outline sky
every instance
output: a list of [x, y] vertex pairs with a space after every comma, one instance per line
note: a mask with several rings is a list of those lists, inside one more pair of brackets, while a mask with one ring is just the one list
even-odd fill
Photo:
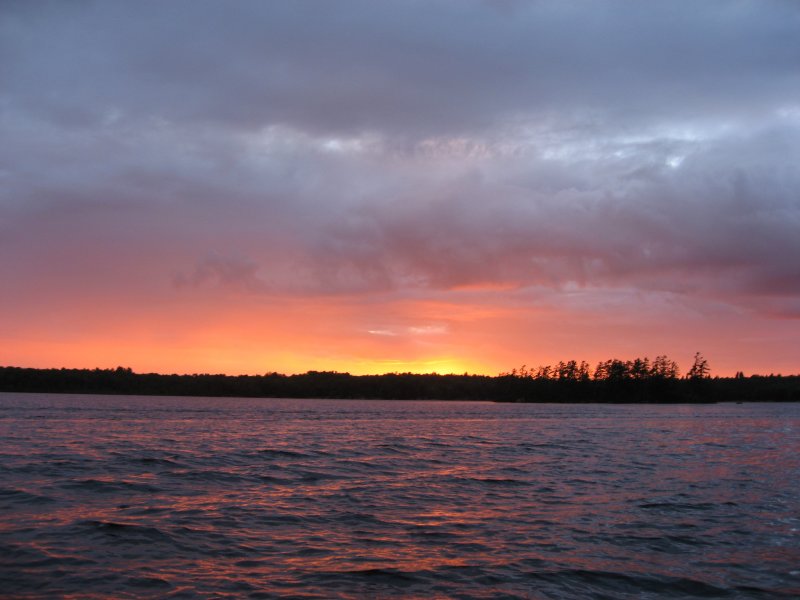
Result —
[[800, 3], [791, 0], [559, 1], [210, 1], [2, 1], [0, 14], [0, 364], [30, 367], [130, 367], [139, 372], [252, 373], [334, 370], [354, 373], [443, 372], [496, 374], [519, 366], [667, 354], [687, 370], [696, 351], [702, 351], [715, 374], [800, 373]]

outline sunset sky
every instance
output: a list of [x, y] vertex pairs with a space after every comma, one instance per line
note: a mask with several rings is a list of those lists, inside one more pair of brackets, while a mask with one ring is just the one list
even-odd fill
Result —
[[791, 0], [563, 1], [101, 1], [5, 1], [0, 12], [0, 365], [36, 367], [132, 367], [135, 371], [252, 373], [332, 370], [366, 373], [401, 371], [495, 373], [524, 365], [668, 354], [686, 370], [696, 350], [707, 356], [714, 374], [800, 372], [800, 3]]

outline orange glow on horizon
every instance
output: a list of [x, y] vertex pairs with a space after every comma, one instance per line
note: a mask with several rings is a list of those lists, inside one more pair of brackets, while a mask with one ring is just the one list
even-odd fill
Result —
[[513, 299], [460, 292], [438, 297], [368, 299], [346, 296], [333, 297], [269, 298], [258, 296], [186, 297], [178, 294], [126, 306], [87, 301], [63, 305], [63, 313], [39, 312], [34, 302], [20, 309], [20, 325], [12, 324], [0, 332], [0, 365], [45, 368], [100, 368], [131, 367], [135, 372], [254, 374], [275, 372], [293, 374], [312, 370], [347, 372], [356, 375], [398, 372], [496, 375], [525, 364], [531, 367], [574, 359], [596, 364], [599, 360], [667, 354], [686, 371], [695, 352], [700, 350], [711, 363], [712, 375], [791, 373], [798, 372], [798, 356], [789, 329], [800, 335], [800, 321], [739, 320], [735, 313], [710, 324], [702, 314], [669, 320], [659, 314], [631, 317], [622, 310], [612, 311], [529, 304]]

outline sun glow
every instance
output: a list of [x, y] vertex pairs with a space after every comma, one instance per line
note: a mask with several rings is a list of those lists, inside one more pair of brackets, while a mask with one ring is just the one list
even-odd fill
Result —
[[[553, 364], [559, 360], [586, 360], [592, 364], [602, 359], [666, 353], [683, 365], [699, 347], [712, 359], [714, 374], [725, 375], [742, 369], [741, 357], [730, 349], [754, 354], [767, 344], [785, 359], [748, 363], [750, 372], [795, 372], [796, 364], [784, 321], [770, 320], [747, 322], [737, 313], [730, 313], [700, 339], [696, 330], [702, 314], [685, 309], [679, 322], [667, 321], [663, 314], [676, 311], [672, 304], [649, 304], [651, 313], [633, 318], [623, 309], [631, 303], [625, 295], [614, 302], [550, 305], [535, 297], [526, 303], [491, 303], [492, 298], [459, 294], [450, 302], [428, 298], [399, 298], [376, 306], [351, 297], [294, 299], [289, 301], [248, 296], [216, 299], [176, 296], [171, 301], [130, 304], [110, 310], [107, 305], [92, 303], [65, 304], [56, 322], [31, 302], [18, 310], [26, 326], [8, 327], [3, 331], [1, 365], [47, 368], [102, 368], [129, 367], [139, 373], [223, 373], [228, 375], [336, 371], [355, 375], [393, 373], [464, 373], [494, 375], [522, 365]], [[116, 318], [124, 307], [127, 319]], [[647, 339], [640, 339], [643, 329], [649, 332]]]
[[442, 357], [429, 359], [409, 360], [375, 360], [359, 362], [356, 366], [357, 371], [353, 374], [415, 373], [461, 374], [466, 373], [480, 373], [484, 371], [481, 365], [453, 357]]

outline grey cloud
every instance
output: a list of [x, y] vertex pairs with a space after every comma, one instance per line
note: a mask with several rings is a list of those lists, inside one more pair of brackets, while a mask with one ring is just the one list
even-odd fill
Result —
[[173, 275], [173, 282], [176, 287], [183, 288], [187, 286], [196, 287], [206, 285], [212, 285], [247, 292], [259, 292], [265, 288], [265, 284], [258, 274], [258, 265], [249, 259], [241, 257], [213, 255], [201, 260], [189, 274], [178, 272]]
[[3, 86], [6, 105], [76, 127], [88, 127], [115, 113], [124, 118], [216, 123], [246, 130], [278, 124], [319, 132], [377, 131], [400, 137], [479, 131], [524, 117], [565, 119], [569, 114], [590, 114], [617, 127], [700, 116], [742, 119], [773, 108], [800, 91], [799, 7], [786, 1], [736, 2], [534, 2], [504, 10], [479, 2], [237, 2], [234, 6], [213, 2], [103, 2], [39, 4], [5, 11], [1, 24], [4, 43]]
[[[647, 178], [632, 180], [624, 175], [629, 165], [605, 163], [607, 179], [589, 178], [595, 187], [543, 180], [541, 190], [498, 185], [470, 177], [441, 190], [429, 190], [425, 198], [364, 206], [359, 213], [332, 224], [316, 246], [327, 262], [366, 272], [365, 280], [393, 281], [398, 286], [413, 284], [437, 289], [489, 283], [562, 287], [573, 282], [582, 285], [634, 285], [647, 288], [707, 294], [737, 303], [750, 303], [750, 297], [800, 294], [800, 276], [797, 259], [800, 254], [800, 176], [792, 164], [800, 152], [798, 131], [765, 131], [741, 140], [722, 139], [696, 150], [676, 169], [663, 164]], [[581, 182], [583, 174], [575, 172], [574, 181]]]
[[[433, 293], [469, 285], [633, 287], [707, 296], [774, 314], [794, 315], [799, 283], [796, 257], [800, 255], [800, 105], [800, 8], [793, 2], [371, 2], [24, 2], [3, 4], [0, 22], [0, 242], [14, 261], [0, 258], [2, 274], [29, 273], [31, 282], [51, 272], [73, 272], [99, 287], [121, 262], [132, 270], [128, 292], [144, 282], [149, 290], [173, 279], [186, 292], [201, 293], [215, 287], [249, 293], [363, 293], [407, 289]], [[88, 253], [98, 268], [90, 274], [80, 257]]]

